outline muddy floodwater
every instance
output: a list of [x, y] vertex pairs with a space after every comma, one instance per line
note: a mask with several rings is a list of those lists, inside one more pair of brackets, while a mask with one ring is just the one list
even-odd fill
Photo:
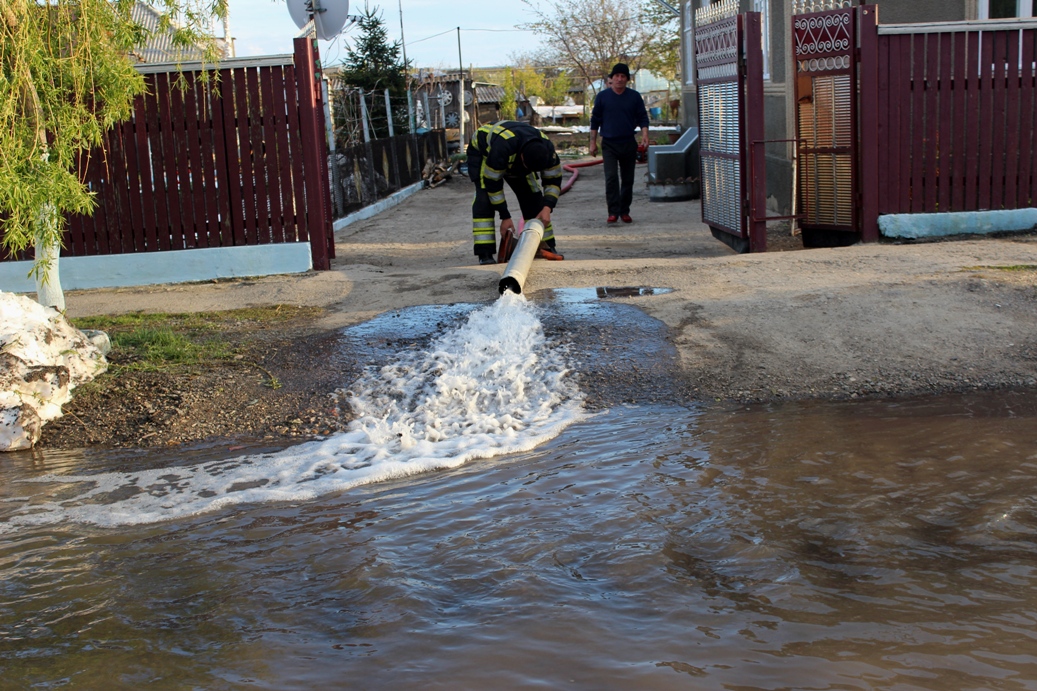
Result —
[[[134, 495], [129, 480], [102, 496], [79, 498], [66, 485], [34, 481], [51, 476], [130, 478], [137, 469], [152, 469], [168, 479], [167, 498], [200, 481], [178, 469], [215, 466], [238, 452], [216, 447], [160, 452], [14, 453], [0, 462], [0, 688], [394, 689], [398, 688], [789, 689], [1037, 689], [1037, 395], [1005, 392], [909, 400], [702, 406], [626, 389], [613, 401], [600, 377], [587, 377], [597, 401], [536, 446], [295, 499], [213, 504], [197, 513], [132, 524], [99, 525], [59, 506], [97, 503], [117, 514]], [[638, 322], [662, 369], [637, 374], [654, 389], [662, 386], [669, 351], [633, 307], [556, 299], [563, 317], [544, 315], [548, 337], [567, 320], [587, 335], [569, 344], [567, 357], [592, 371], [603, 357], [618, 355], [592, 336], [606, 327]], [[397, 314], [400, 337], [426, 346], [419, 331], [449, 330], [470, 307]], [[347, 333], [376, 360], [399, 348], [377, 322]], [[310, 477], [280, 477], [281, 487], [326, 482], [328, 464]], [[378, 468], [379, 454], [371, 452], [362, 463], [338, 459], [340, 468]], [[520, 439], [524, 425], [507, 423], [500, 439]], [[190, 496], [197, 502], [220, 490], [210, 482]], [[551, 405], [551, 415], [571, 415], [564, 396]], [[252, 449], [256, 465], [279, 456]], [[18, 516], [55, 518], [19, 524]]]

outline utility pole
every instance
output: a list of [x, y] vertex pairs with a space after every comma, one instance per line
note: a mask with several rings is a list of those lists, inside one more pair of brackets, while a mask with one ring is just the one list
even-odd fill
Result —
[[402, 0], [398, 0], [398, 4], [401, 32], [401, 43], [405, 72], [405, 87], [407, 95], [409, 132], [413, 133], [415, 129], [415, 121], [411, 90], [410, 86], [411, 80], [408, 61], [407, 61], [404, 31], [404, 26], [402, 10]]
[[465, 131], [464, 122], [464, 116], [466, 112], [464, 100], [464, 78], [463, 63], [461, 55], [461, 40], [460, 27], [457, 28], [459, 67], [459, 87], [458, 100], [460, 109], [459, 126], [459, 153], [464, 153], [464, 135]]

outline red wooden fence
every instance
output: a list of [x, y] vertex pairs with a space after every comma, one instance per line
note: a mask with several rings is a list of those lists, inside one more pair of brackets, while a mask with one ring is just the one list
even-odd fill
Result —
[[[876, 190], [870, 191], [866, 182], [863, 195], [877, 199], [878, 214], [1017, 209], [1037, 204], [1037, 167], [1033, 153], [1037, 137], [1037, 25], [1032, 22], [984, 22], [878, 26], [873, 36], [862, 35], [861, 90], [875, 89], [873, 102], [865, 92], [862, 101], [876, 105], [875, 141], [868, 141], [868, 132], [863, 132], [865, 155], [877, 156]], [[870, 53], [869, 39], [875, 41], [875, 59], [862, 59]]]
[[209, 85], [203, 84], [200, 64], [182, 66], [185, 89], [177, 86], [178, 73], [171, 66], [143, 65], [148, 94], [136, 100], [133, 118], [116, 126], [107, 135], [104, 148], [85, 159], [84, 179], [99, 203], [92, 216], [70, 216], [62, 256], [83, 256], [310, 241], [314, 269], [327, 270], [334, 255], [321, 77], [315, 47], [310, 39], [295, 39], [295, 55], [225, 61], [209, 74]]

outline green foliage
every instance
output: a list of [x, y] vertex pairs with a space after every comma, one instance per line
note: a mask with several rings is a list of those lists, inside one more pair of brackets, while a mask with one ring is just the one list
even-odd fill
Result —
[[652, 29], [652, 35], [642, 56], [641, 66], [671, 81], [677, 81], [680, 67], [680, 17], [653, 0], [644, 0], [642, 10], [643, 19]]
[[[59, 245], [64, 226], [52, 221], [69, 213], [89, 213], [96, 203], [82, 181], [90, 151], [100, 145], [105, 131], [130, 116], [133, 100], [145, 87], [131, 60], [129, 53], [147, 39], [147, 32], [131, 18], [132, 0], [2, 0], [0, 11], [0, 245], [14, 254], [36, 243]], [[167, 12], [158, 30], [170, 31], [174, 47], [198, 46], [212, 16], [226, 13], [226, 0], [159, 0], [153, 4]], [[207, 54], [214, 63], [219, 55], [210, 39]]]
[[[400, 41], [389, 43], [387, 30], [381, 12], [377, 6], [371, 7], [365, 3], [364, 9], [358, 20], [359, 34], [354, 45], [347, 49], [346, 57], [341, 64], [341, 78], [349, 87], [362, 88], [366, 94], [375, 94], [372, 103], [380, 104], [379, 111], [384, 109], [384, 90], [388, 87], [391, 98], [398, 103], [407, 97], [407, 67], [402, 60]], [[407, 111], [397, 107], [392, 114], [395, 132], [409, 132]], [[388, 137], [387, 120], [371, 119], [375, 138]]]
[[564, 105], [569, 95], [568, 91], [571, 84], [570, 78], [564, 71], [554, 67], [543, 67], [535, 65], [527, 56], [511, 57], [517, 61], [517, 66], [505, 68], [501, 79], [504, 90], [504, 102], [501, 106], [501, 115], [503, 119], [513, 119], [516, 114], [516, 98], [523, 97], [537, 96], [547, 105]]

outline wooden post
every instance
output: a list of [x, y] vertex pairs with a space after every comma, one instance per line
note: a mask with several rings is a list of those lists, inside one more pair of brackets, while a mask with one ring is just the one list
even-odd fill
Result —
[[861, 5], [859, 9], [860, 68], [860, 141], [857, 149], [860, 161], [860, 175], [861, 239], [865, 242], [877, 242], [879, 238], [878, 218], [879, 200], [879, 166], [878, 162], [880, 136], [884, 137], [888, 122], [879, 123], [880, 117], [889, 118], [889, 113], [879, 113], [878, 7], [874, 5]]
[[746, 97], [744, 114], [745, 120], [745, 133], [744, 152], [752, 177], [748, 191], [749, 195], [748, 234], [750, 252], [765, 252], [767, 235], [766, 222], [766, 150], [763, 142], [765, 138], [762, 39], [762, 22], [760, 13], [750, 12], [743, 15], [746, 74]]
[[324, 132], [321, 75], [315, 38], [294, 38], [295, 59], [301, 136], [303, 147], [302, 171], [306, 190], [304, 200], [298, 200], [311, 220], [309, 224], [309, 238], [314, 270], [330, 270], [330, 259], [333, 254], [333, 234], [331, 225], [330, 193], [327, 172], [327, 142]]

